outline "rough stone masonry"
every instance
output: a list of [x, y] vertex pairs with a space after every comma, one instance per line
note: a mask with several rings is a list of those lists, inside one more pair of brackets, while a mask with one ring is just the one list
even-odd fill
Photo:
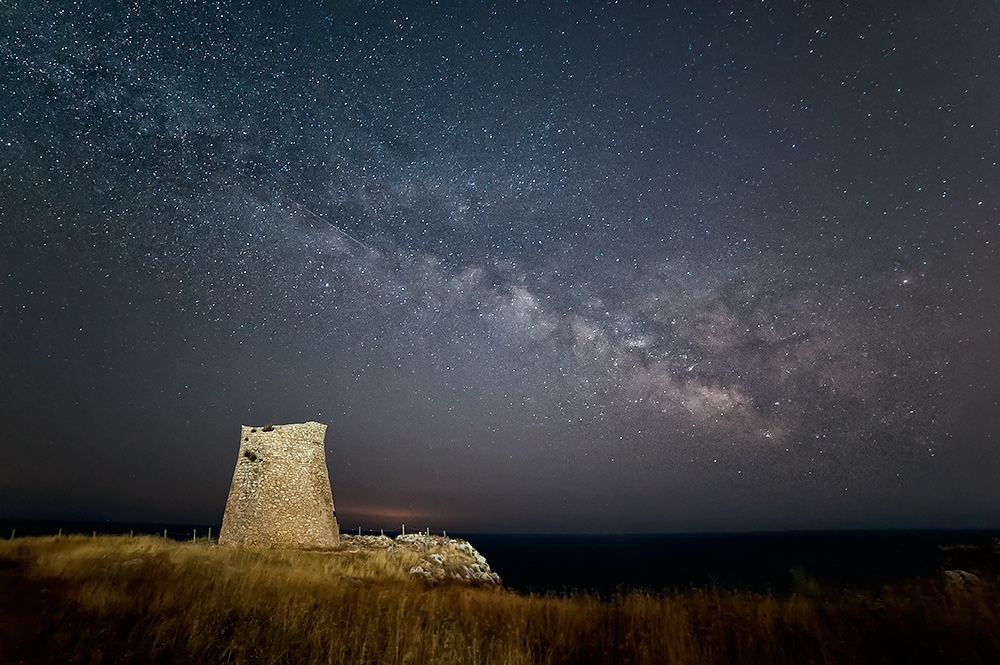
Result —
[[238, 458], [223, 519], [219, 544], [280, 548], [333, 548], [339, 546], [340, 538], [325, 456], [324, 441], [327, 425], [316, 422], [258, 427], [243, 426]]

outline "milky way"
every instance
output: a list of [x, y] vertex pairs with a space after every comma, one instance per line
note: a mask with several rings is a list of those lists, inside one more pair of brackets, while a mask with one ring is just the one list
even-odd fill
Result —
[[0, 374], [7, 461], [0, 471], [0, 516], [212, 521], [220, 517], [242, 425], [318, 419], [329, 424], [328, 455], [342, 525], [387, 528], [407, 519], [436, 528], [512, 531], [628, 531], [1000, 525], [997, 440], [1000, 195], [1000, 11], [984, 0], [955, 6], [930, 3], [672, 3], [653, 9], [620, 3], [448, 7], [437, 3], [298, 3], [271, 9], [226, 2], [24, 2], [3, 4], [0, 91]]

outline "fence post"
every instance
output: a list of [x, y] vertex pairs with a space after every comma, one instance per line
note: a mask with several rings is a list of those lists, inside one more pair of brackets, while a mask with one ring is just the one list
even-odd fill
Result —
[[16, 537], [15, 536], [16, 529], [12, 528], [11, 533], [10, 539], [12, 540]]
[[130, 539], [134, 537], [134, 530], [130, 530]]
[[406, 533], [405, 530], [405, 524], [406, 523], [402, 524], [402, 535], [404, 535], [404, 537]]
[[362, 534], [362, 529], [360, 525], [358, 528], [358, 536], [360, 537]]
[[58, 530], [58, 537], [61, 537], [62, 535], [63, 529], [60, 527]]
[[193, 536], [192, 543], [196, 543], [197, 539], [197, 529], [194, 529], [193, 532]]
[[210, 542], [211, 542], [212, 536], [212, 532], [211, 527], [208, 527], [208, 536], [207, 540]]
[[384, 528], [381, 528], [380, 531], [380, 535], [384, 537]]
[[92, 534], [92, 539], [96, 539], [96, 529]]
[[163, 534], [163, 536], [166, 540], [167, 536], [167, 529], [164, 529]]

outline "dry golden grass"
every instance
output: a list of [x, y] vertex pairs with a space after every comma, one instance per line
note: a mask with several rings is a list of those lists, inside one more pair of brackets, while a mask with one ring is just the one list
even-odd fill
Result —
[[529, 596], [457, 584], [430, 587], [407, 573], [420, 555], [404, 550], [318, 552], [241, 550], [148, 537], [68, 537], [0, 541], [0, 558], [30, 580], [52, 586], [61, 595], [61, 614], [45, 618], [46, 648], [62, 662], [115, 663], [183, 662], [214, 663], [560, 664], [565, 663], [1000, 663], [1000, 617], [995, 580], [949, 592], [939, 579], [919, 581], [872, 591], [827, 591], [821, 595], [779, 597], [736, 591], [697, 590], [658, 595], [630, 592], [605, 601], [595, 596]]

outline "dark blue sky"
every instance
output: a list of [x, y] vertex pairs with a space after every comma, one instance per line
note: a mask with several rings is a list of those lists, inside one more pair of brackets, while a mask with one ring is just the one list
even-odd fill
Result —
[[992, 1], [928, 2], [468, 3], [256, 3], [171, 1], [80, 3], [15, 0], [0, 7], [0, 411], [3, 421], [0, 517], [219, 522], [239, 446], [239, 426], [318, 420], [328, 424], [328, 461], [341, 525], [377, 529], [405, 522], [438, 530], [588, 532], [1000, 526], [998, 330], [1000, 323], [1000, 11]]

